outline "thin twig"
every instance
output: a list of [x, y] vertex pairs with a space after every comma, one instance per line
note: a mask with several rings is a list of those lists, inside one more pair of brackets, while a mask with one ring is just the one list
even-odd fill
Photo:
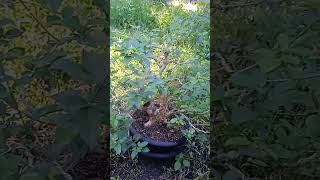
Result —
[[251, 65], [245, 68], [238, 71], [236, 72], [240, 73], [238, 72], [243, 72], [253, 68], [257, 66], [258, 66], [258, 64], [255, 64]]
[[198, 131], [203, 133], [207, 134], [210, 132], [204, 131], [195, 127], [191, 122], [190, 118], [189, 118], [185, 115], [182, 113], [179, 114], [181, 115], [187, 120], [189, 125], [194, 129]]
[[41, 27], [44, 31], [46, 31], [47, 34], [54, 39], [59, 42], [60, 40], [53, 35], [40, 21], [33, 13], [32, 15], [30, 8], [28, 8], [23, 0], [19, 0], [19, 1], [24, 7], [28, 12], [29, 10], [29, 13], [32, 17]]
[[219, 53], [214, 53], [217, 57], [221, 59], [221, 64], [227, 72], [231, 73], [234, 72], [230, 66], [226, 61], [224, 57]]
[[258, 5], [266, 1], [264, 0], [257, 2], [246, 3], [240, 4], [225, 5], [223, 6], [222, 4], [221, 8], [225, 9], [232, 8], [242, 7], [251, 6]]
[[320, 20], [320, 18], [316, 20], [310, 24], [302, 31], [290, 42], [290, 47], [292, 47], [295, 42], [302, 36], [315, 24]]

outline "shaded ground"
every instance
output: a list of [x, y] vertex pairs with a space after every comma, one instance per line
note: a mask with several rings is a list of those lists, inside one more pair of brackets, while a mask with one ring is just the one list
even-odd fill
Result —
[[164, 168], [169, 168], [173, 166], [174, 161], [167, 161], [153, 160], [139, 157], [139, 159], [137, 160], [132, 160], [128, 158], [122, 157], [113, 157], [116, 158], [112, 161], [111, 168], [111, 175], [114, 177], [120, 177], [120, 179], [133, 180], [163, 180], [168, 179], [168, 177], [167, 170]]
[[109, 171], [108, 173], [109, 167], [109, 159], [106, 153], [90, 153], [80, 160], [74, 168], [69, 171], [74, 180], [104, 180], [108, 179]]

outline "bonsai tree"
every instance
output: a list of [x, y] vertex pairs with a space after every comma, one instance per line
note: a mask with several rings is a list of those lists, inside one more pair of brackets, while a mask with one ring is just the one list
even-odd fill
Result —
[[171, 100], [168, 95], [160, 95], [158, 98], [153, 100], [154, 101], [149, 101], [143, 105], [143, 109], [147, 112], [149, 120], [144, 125], [145, 127], [149, 127], [151, 126], [157, 122], [163, 123], [167, 123], [167, 121], [170, 117], [176, 113], [177, 113], [177, 110], [175, 109], [170, 101]]

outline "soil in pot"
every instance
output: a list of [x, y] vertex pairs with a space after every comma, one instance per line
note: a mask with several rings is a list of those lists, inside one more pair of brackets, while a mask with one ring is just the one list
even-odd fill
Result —
[[165, 123], [157, 122], [152, 126], [150, 127], [144, 127], [144, 125], [149, 119], [148, 115], [146, 111], [142, 109], [137, 109], [132, 115], [132, 117], [136, 120], [132, 123], [132, 127], [141, 135], [148, 138], [152, 139], [156, 141], [164, 141], [175, 142], [182, 138], [183, 136], [182, 130], [187, 129], [187, 125], [181, 126], [172, 127], [168, 127]]

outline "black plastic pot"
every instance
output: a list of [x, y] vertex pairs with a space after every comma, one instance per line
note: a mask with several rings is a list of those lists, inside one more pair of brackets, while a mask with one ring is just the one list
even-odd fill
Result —
[[175, 158], [178, 154], [182, 153], [184, 149], [184, 145], [186, 144], [187, 140], [185, 137], [180, 138], [179, 140], [175, 142], [167, 141], [157, 141], [147, 137], [142, 136], [139, 132], [137, 132], [135, 128], [131, 125], [129, 128], [130, 135], [134, 136], [135, 135], [139, 135], [140, 137], [139, 141], [143, 141], [148, 142], [147, 148], [148, 147], [150, 151], [148, 152], [143, 152], [139, 153], [139, 155], [150, 158], [155, 159], [170, 159]]

